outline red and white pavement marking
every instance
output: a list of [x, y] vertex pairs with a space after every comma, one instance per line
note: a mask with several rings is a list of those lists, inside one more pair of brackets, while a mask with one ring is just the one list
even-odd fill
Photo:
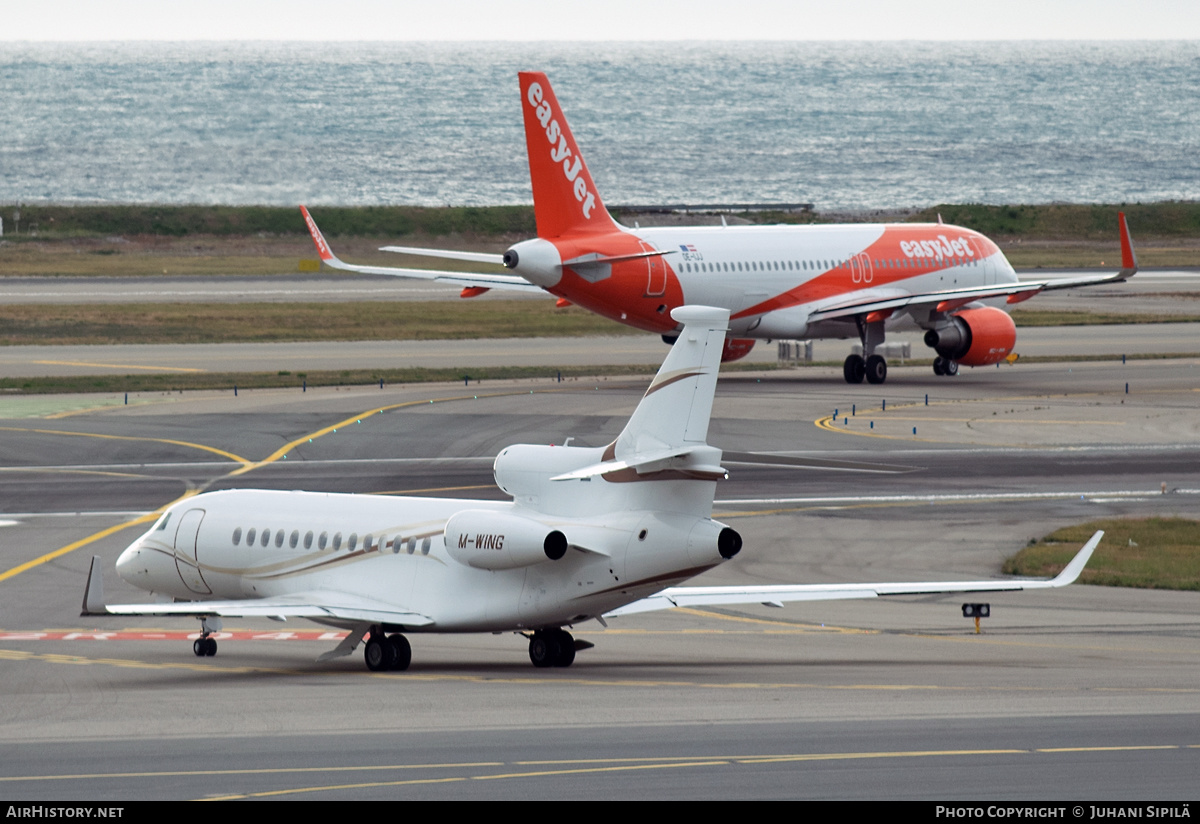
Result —
[[[53, 631], [0, 631], [0, 641], [60, 641], [153, 640], [193, 640], [201, 636], [198, 631], [105, 631], [75, 630], [67, 631], [57, 630]], [[238, 630], [212, 633], [211, 637], [217, 640], [308, 641], [339, 641], [347, 636], [345, 631], [301, 630], [297, 631], [260, 631]]]

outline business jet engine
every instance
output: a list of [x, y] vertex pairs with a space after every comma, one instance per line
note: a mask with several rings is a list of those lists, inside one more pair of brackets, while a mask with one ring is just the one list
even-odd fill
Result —
[[983, 366], [993, 364], [1005, 359], [1015, 347], [1016, 333], [1015, 325], [1008, 314], [993, 306], [964, 310], [952, 316], [945, 325], [925, 332], [924, 342], [944, 358], [968, 366]]
[[567, 552], [567, 539], [562, 532], [530, 519], [508, 513], [488, 510], [465, 510], [457, 513], [448, 520], [444, 532], [445, 545], [449, 555], [457, 561], [471, 567], [490, 570], [506, 570], [542, 562], [560, 560]]

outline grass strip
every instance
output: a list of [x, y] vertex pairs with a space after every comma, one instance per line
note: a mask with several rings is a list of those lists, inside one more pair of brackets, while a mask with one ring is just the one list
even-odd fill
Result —
[[[312, 303], [14, 304], [0, 307], [0, 327], [3, 345], [99, 345], [116, 344], [419, 340], [609, 336], [646, 334], [577, 307], [556, 308], [548, 301], [489, 299], [452, 301]], [[1094, 325], [1163, 322], [1200, 322], [1200, 316], [1040, 311], [1021, 310], [1013, 314], [1018, 326]]]
[[1107, 533], [1080, 578], [1080, 582], [1099, 585], [1182, 590], [1200, 590], [1200, 521], [1177, 518], [1103, 520], [1060, 529], [1029, 545], [1005, 562], [1003, 571], [1008, 574], [1027, 576], [1054, 576], [1063, 569], [1081, 545], [1099, 528]]
[[[100, 205], [24, 205], [20, 206], [22, 232], [43, 237], [78, 237], [112, 235], [149, 235], [175, 237], [198, 235], [234, 236], [257, 235], [308, 235], [298, 207], [197, 205], [116, 204]], [[468, 234], [483, 235], [519, 234], [533, 236], [536, 232], [532, 206], [458, 207], [376, 206], [348, 207], [314, 207], [312, 211], [326, 236], [402, 237], [413, 234], [440, 235]], [[12, 212], [12, 204], [0, 207], [6, 216]]]
[[0, 327], [5, 345], [69, 345], [158, 343], [192, 344], [197, 343], [405, 340], [611, 336], [645, 333], [574, 306], [558, 309], [551, 301], [487, 300], [405, 302], [289, 303], [57, 304], [0, 305]]
[[[103, 393], [141, 393], [244, 389], [317, 387], [322, 386], [376, 386], [382, 380], [385, 386], [420, 383], [471, 381], [469, 385], [500, 380], [541, 380], [556, 384], [560, 376], [564, 381], [597, 378], [649, 375], [656, 373], [659, 367], [652, 364], [630, 365], [469, 367], [328, 370], [301, 372], [158, 373], [122, 375], [61, 376], [26, 378], [0, 378], [0, 418], [2, 414], [3, 395]], [[724, 364], [722, 371], [769, 371], [781, 368], [770, 364], [742, 364]]]
[[1094, 312], [1093, 311], [1020, 309], [1010, 312], [1017, 327], [1038, 327], [1100, 325], [1200, 322], [1200, 315], [1172, 315], [1144, 313]]
[[[1125, 211], [1135, 237], [1192, 238], [1200, 235], [1200, 201], [1171, 201], [1144, 204], [1043, 204], [1037, 205], [939, 204], [917, 212], [854, 215], [768, 211], [738, 213], [739, 217], [758, 223], [830, 223], [859, 219], [865, 223], [883, 220], [915, 222], [943, 221], [969, 227], [990, 236], [1018, 236], [1031, 239], [1115, 240], [1118, 211]], [[20, 206], [22, 234], [36, 232], [39, 237], [72, 237], [132, 234], [177, 237], [196, 235], [304, 235], [306, 231], [296, 207], [255, 206], [119, 204], [97, 205], [25, 205]], [[379, 237], [402, 238], [410, 235], [533, 236], [536, 230], [532, 206], [426, 207], [398, 206], [313, 207], [312, 213], [328, 237]], [[638, 216], [637, 209], [619, 212], [617, 217], [630, 222]], [[0, 210], [10, 214], [13, 204], [0, 205]]]
[[[628, 365], [481, 367], [366, 369], [295, 372], [154, 373], [0, 378], [0, 405], [4, 395], [146, 392], [168, 392], [245, 389], [312, 386], [356, 386], [376, 384], [383, 378], [385, 385], [410, 383], [457, 382], [469, 377], [472, 382], [486, 380], [556, 380], [560, 372], [564, 380], [595, 377], [654, 374], [660, 366], [652, 364]], [[735, 362], [721, 364], [721, 373], [783, 371], [804, 367], [842, 368], [843, 363], [839, 360], [790, 364]], [[1048, 356], [1021, 358], [1022, 362], [1091, 362], [1120, 360], [1120, 355], [1108, 356]], [[1172, 354], [1128, 355], [1129, 360], [1200, 359], [1200, 352], [1188, 355]], [[903, 365], [929, 367], [932, 359], [907, 359]]]

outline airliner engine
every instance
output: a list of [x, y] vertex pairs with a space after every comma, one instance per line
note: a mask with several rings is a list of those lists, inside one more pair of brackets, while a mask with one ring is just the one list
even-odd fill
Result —
[[950, 318], [946, 325], [926, 332], [923, 341], [941, 356], [968, 366], [981, 366], [993, 364], [1005, 359], [1015, 346], [1016, 334], [1015, 325], [1008, 314], [993, 306], [961, 311]]
[[736, 339], [727, 337], [724, 347], [721, 360], [724, 363], [738, 360], [747, 356], [754, 346], [756, 340], [748, 339]]

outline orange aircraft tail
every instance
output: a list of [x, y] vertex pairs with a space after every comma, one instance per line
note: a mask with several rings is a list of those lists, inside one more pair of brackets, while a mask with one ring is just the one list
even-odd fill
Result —
[[568, 235], [620, 230], [605, 208], [553, 91], [544, 73], [538, 72], [519, 72], [523, 114], [538, 236], [551, 239]]

